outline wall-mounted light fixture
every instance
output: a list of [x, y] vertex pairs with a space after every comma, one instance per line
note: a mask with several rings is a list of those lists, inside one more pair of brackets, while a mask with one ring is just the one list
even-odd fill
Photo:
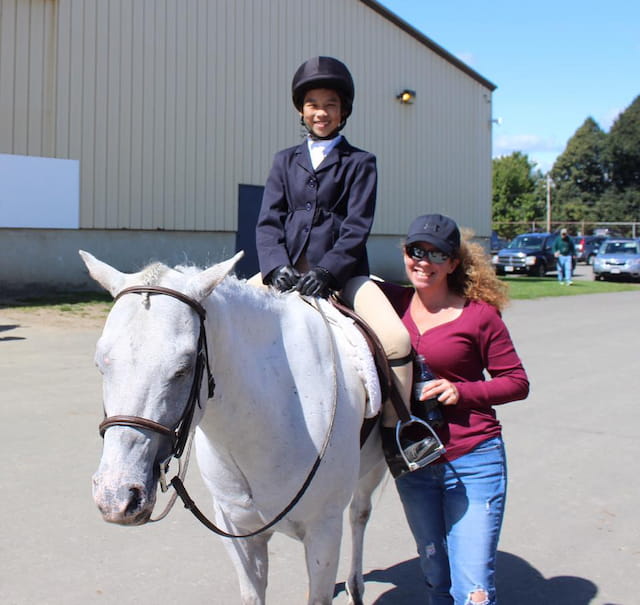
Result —
[[400, 101], [400, 103], [405, 104], [412, 104], [416, 96], [416, 91], [408, 89], [404, 89], [401, 93], [396, 96], [396, 99]]

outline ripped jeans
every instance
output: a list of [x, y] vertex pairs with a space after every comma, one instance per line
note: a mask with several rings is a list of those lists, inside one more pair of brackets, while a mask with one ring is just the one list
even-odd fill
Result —
[[502, 438], [496, 437], [482, 443], [470, 452], [451, 462], [431, 465], [398, 478], [396, 484], [410, 528], [415, 539], [426, 584], [429, 605], [467, 605], [471, 604], [496, 605], [495, 566], [498, 541], [503, 518], [506, 493], [506, 460]]

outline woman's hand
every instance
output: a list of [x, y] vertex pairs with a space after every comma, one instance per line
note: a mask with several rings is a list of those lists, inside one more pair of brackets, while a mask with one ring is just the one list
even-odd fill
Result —
[[421, 395], [420, 400], [426, 400], [434, 398], [438, 399], [442, 405], [456, 405], [459, 400], [459, 393], [455, 384], [446, 379], [434, 379], [424, 386]]

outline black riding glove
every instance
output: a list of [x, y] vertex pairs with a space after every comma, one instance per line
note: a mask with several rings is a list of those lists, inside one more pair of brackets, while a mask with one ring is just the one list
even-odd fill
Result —
[[330, 295], [332, 279], [330, 272], [322, 267], [314, 267], [302, 276], [297, 283], [296, 289], [303, 295], [326, 298]]
[[277, 289], [282, 292], [286, 292], [295, 289], [301, 274], [290, 265], [283, 265], [274, 270], [271, 274], [270, 279], [270, 283]]

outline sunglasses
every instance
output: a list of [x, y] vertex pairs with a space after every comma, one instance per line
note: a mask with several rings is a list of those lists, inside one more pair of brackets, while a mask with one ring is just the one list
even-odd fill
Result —
[[442, 264], [447, 261], [450, 257], [449, 255], [439, 250], [432, 250], [434, 249], [427, 250], [416, 245], [413, 244], [405, 246], [405, 251], [408, 256], [415, 261], [421, 261], [427, 258], [430, 263], [438, 264]]

